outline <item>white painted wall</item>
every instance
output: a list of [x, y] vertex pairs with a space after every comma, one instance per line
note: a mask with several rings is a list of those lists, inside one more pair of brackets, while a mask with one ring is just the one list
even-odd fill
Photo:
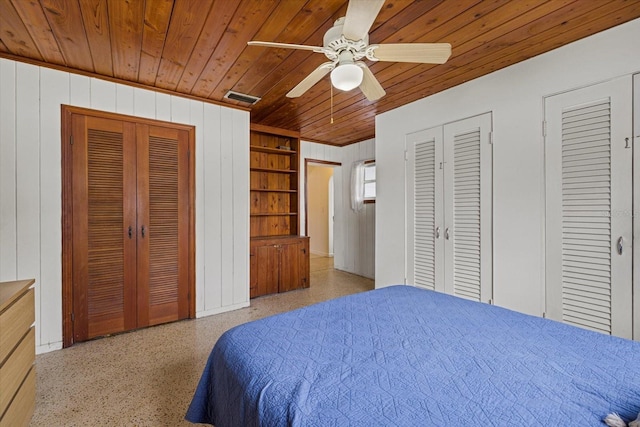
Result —
[[61, 104], [88, 108], [192, 125], [196, 126], [196, 315], [200, 317], [249, 305], [248, 283], [249, 171], [249, 112], [224, 107], [4, 59], [0, 59], [0, 281], [36, 278], [36, 344], [38, 353], [60, 348], [62, 340], [61, 261]]
[[376, 119], [377, 206], [376, 239], [376, 288], [404, 282], [405, 267], [404, 148], [406, 134], [489, 111], [493, 111], [494, 147], [493, 172], [494, 258], [494, 303], [533, 315], [542, 315], [544, 307], [544, 143], [541, 131], [543, 116], [543, 97], [640, 71], [640, 56], [637, 45], [640, 35], [640, 20], [635, 20], [606, 31], [380, 115]]
[[[302, 141], [300, 152], [300, 188], [304, 189], [304, 166], [306, 158], [317, 160], [340, 162], [342, 167], [334, 169], [335, 195], [334, 254], [334, 264], [335, 268], [370, 278], [374, 278], [375, 272], [375, 238], [376, 204], [366, 204], [364, 210], [355, 213], [350, 206], [350, 180], [352, 164], [356, 161], [374, 159], [375, 155], [375, 140], [372, 139], [343, 147], [338, 147]], [[301, 193], [301, 234], [305, 231], [304, 212], [304, 194]]]

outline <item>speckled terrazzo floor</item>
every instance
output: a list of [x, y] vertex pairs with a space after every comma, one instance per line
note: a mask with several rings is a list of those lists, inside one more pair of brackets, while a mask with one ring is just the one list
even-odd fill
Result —
[[178, 322], [78, 344], [66, 349], [36, 356], [37, 383], [36, 407], [31, 426], [191, 426], [183, 418], [211, 349], [221, 334], [230, 328], [242, 323], [340, 296], [373, 289], [373, 280], [332, 269], [332, 258], [311, 257], [311, 288], [253, 299], [249, 308], [203, 318]]

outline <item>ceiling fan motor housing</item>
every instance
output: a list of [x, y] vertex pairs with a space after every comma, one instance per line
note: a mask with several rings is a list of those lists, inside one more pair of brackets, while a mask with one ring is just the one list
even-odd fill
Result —
[[341, 62], [345, 57], [342, 52], [347, 51], [351, 53], [353, 62], [362, 58], [366, 55], [366, 50], [369, 40], [368, 34], [362, 39], [357, 41], [349, 40], [343, 36], [343, 27], [345, 18], [343, 17], [335, 21], [334, 26], [325, 33], [323, 40], [324, 52], [328, 59]]

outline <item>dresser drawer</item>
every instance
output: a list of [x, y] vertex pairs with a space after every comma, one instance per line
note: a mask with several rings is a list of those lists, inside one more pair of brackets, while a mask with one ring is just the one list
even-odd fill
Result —
[[0, 415], [4, 412], [33, 365], [35, 360], [35, 329], [32, 327], [19, 344], [0, 367], [0, 383], [2, 386], [0, 389]]
[[26, 332], [35, 321], [35, 312], [34, 289], [30, 288], [27, 292], [0, 314], [0, 331], [3, 331], [0, 335], [0, 363], [2, 363], [19, 342]]
[[0, 427], [13, 427], [28, 426], [35, 408], [35, 392], [36, 382], [35, 367], [32, 367], [14, 399], [5, 413], [0, 420]]

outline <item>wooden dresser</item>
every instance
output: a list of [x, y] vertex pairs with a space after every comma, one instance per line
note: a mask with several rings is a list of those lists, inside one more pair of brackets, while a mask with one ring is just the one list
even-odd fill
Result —
[[33, 325], [35, 320], [34, 288], [30, 288], [35, 280], [24, 280], [9, 282], [0, 282], [0, 427], [26, 426], [30, 422], [35, 406], [35, 329]]

